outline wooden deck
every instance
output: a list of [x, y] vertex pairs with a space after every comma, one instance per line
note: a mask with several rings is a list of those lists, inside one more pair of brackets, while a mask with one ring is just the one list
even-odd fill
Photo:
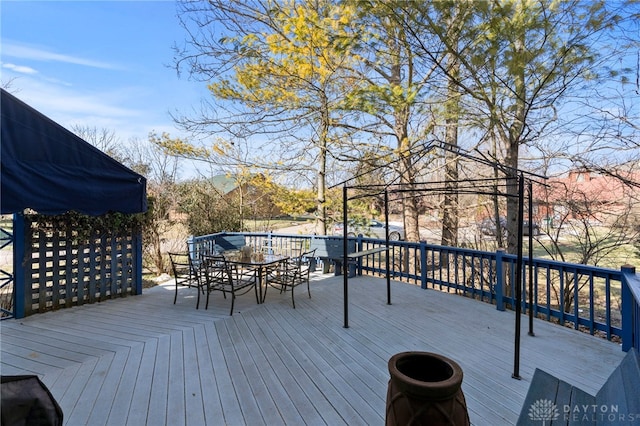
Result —
[[195, 310], [195, 289], [181, 289], [177, 304], [173, 305], [173, 286], [167, 284], [146, 290], [143, 295], [1, 322], [1, 374], [38, 374], [51, 391], [64, 411], [66, 425], [302, 425], [384, 425], [388, 359], [395, 353], [411, 350], [436, 352], [456, 360], [464, 370], [463, 389], [473, 425], [514, 425], [536, 366], [594, 394], [625, 355], [619, 345], [536, 319], [536, 337], [527, 337], [527, 322], [524, 316], [520, 370], [522, 380], [513, 380], [514, 312], [500, 312], [488, 304], [403, 283], [392, 282], [392, 305], [386, 305], [385, 280], [361, 277], [350, 280], [350, 329], [343, 328], [342, 277], [314, 276], [311, 299], [300, 291], [293, 310], [288, 296], [270, 290], [266, 303], [257, 306], [251, 292], [237, 299], [234, 316], [228, 316], [229, 302], [216, 293], [208, 310]]

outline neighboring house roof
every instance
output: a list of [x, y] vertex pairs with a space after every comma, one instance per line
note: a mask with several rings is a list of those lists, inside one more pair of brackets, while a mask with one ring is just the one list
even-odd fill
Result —
[[[256, 178], [262, 176], [259, 174], [254, 174], [248, 177], [244, 177], [239, 179], [237, 175], [226, 174], [222, 175], [217, 175], [209, 179], [209, 181], [218, 192], [222, 195], [227, 195], [241, 187], [246, 188], [256, 188]], [[238, 183], [242, 180], [242, 184]]]
[[240, 186], [235, 176], [224, 174], [226, 175], [218, 175], [211, 178], [210, 181], [216, 190], [220, 192], [221, 195], [226, 195], [238, 188]]

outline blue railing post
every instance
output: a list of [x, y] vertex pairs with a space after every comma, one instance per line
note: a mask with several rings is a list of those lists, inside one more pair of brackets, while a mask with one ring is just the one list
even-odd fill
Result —
[[[352, 271], [353, 265], [352, 267], [350, 263], [349, 269], [350, 277], [353, 273], [354, 276], [357, 272], [358, 277], [362, 275], [363, 268], [362, 266], [363, 258], [361, 257], [356, 260], [357, 270], [352, 273], [351, 269]], [[363, 249], [363, 240], [364, 236], [360, 233], [357, 237], [355, 252], [362, 251]]]
[[425, 241], [421, 241], [419, 246], [420, 254], [421, 276], [421, 288], [426, 289], [427, 287], [427, 271], [428, 267], [427, 262], [427, 249]]
[[266, 239], [263, 243], [262, 249], [266, 250], [268, 254], [273, 254], [273, 248], [272, 235], [273, 235], [271, 231], [267, 231]]
[[24, 263], [25, 257], [25, 220], [23, 212], [13, 214], [13, 272], [14, 280], [13, 284], [14, 288], [14, 318], [18, 319], [26, 317], [26, 293], [25, 267]]
[[[623, 274], [621, 285], [621, 296], [622, 300], [621, 304], [622, 326], [622, 350], [626, 352], [634, 346], [640, 351], [640, 279], [637, 277], [635, 267], [629, 265], [625, 265], [620, 268]], [[634, 288], [636, 295], [634, 297]]]
[[143, 290], [142, 263], [142, 245], [142, 230], [140, 230], [133, 235], [132, 235], [134, 251], [132, 262], [132, 268], [133, 270], [135, 287], [134, 291], [136, 295], [141, 295]]
[[496, 281], [494, 285], [494, 289], [496, 297], [496, 306], [497, 310], [501, 311], [505, 311], [504, 292], [504, 279], [503, 260], [504, 250], [500, 249], [496, 251]]
[[192, 235], [188, 237], [186, 242], [187, 246], [187, 250], [191, 259], [196, 259], [196, 251], [194, 241], [194, 235], [193, 237]]

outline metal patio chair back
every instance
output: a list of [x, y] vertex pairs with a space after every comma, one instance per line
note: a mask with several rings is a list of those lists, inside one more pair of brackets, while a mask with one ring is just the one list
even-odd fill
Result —
[[174, 305], [177, 301], [178, 291], [180, 287], [190, 287], [198, 289], [198, 296], [197, 307], [199, 306], [200, 296], [202, 289], [198, 274], [197, 267], [193, 262], [189, 252], [169, 252], [169, 254], [173, 275], [175, 279], [175, 284]]
[[204, 284], [206, 292], [206, 298], [205, 309], [208, 309], [210, 294], [213, 292], [221, 292], [226, 300], [227, 294], [231, 295], [231, 302], [230, 315], [233, 315], [234, 305], [236, 296], [244, 294], [254, 289], [257, 304], [259, 302], [257, 280], [255, 271], [247, 270], [242, 268], [237, 265], [227, 261], [223, 255], [213, 255], [211, 256], [204, 256], [200, 270], [201, 278]]
[[306, 283], [309, 298], [311, 298], [310, 289], [310, 279], [311, 263], [315, 256], [315, 249], [301, 253], [299, 256], [290, 259], [286, 262], [282, 263], [280, 267], [269, 275], [267, 279], [267, 285], [278, 289], [282, 293], [290, 291], [291, 293], [292, 305], [295, 310], [294, 288], [298, 286]]

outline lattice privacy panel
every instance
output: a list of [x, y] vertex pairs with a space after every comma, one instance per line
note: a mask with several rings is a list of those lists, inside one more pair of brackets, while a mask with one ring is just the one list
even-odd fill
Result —
[[134, 232], [117, 233], [107, 229], [94, 229], [80, 236], [77, 230], [68, 225], [62, 229], [27, 219], [25, 226], [26, 249], [25, 266], [27, 291], [25, 309], [26, 315], [95, 302], [136, 293], [135, 276], [132, 265], [135, 253]]

